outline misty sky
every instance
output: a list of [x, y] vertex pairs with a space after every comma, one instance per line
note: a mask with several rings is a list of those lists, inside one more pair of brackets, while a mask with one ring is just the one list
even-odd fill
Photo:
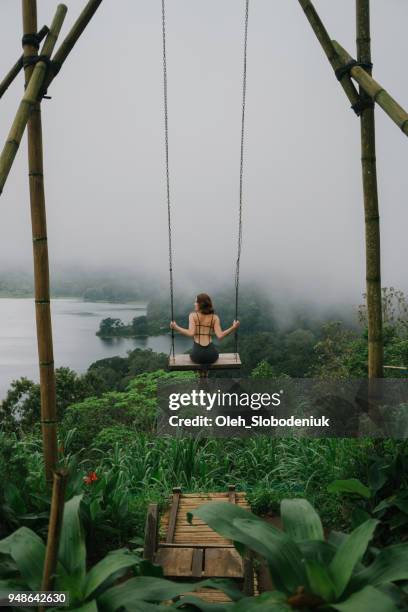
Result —
[[[364, 232], [360, 161], [359, 124], [296, 0], [251, 0], [249, 24], [244, 223], [242, 278], [261, 280], [274, 291], [305, 297], [312, 302], [340, 300], [359, 304], [364, 287]], [[46, 189], [50, 256], [53, 270], [60, 265], [141, 270], [150, 274], [153, 281], [167, 274], [167, 236], [163, 133], [161, 0], [105, 0], [49, 91], [53, 99], [43, 103]], [[223, 282], [232, 282], [237, 236], [237, 220], [244, 0], [167, 0], [171, 183], [174, 217], [174, 261], [176, 288], [195, 275]], [[383, 285], [408, 290], [406, 264], [408, 257], [408, 142], [380, 108], [376, 114], [382, 248]], [[408, 107], [408, 77], [404, 68], [408, 54], [406, 31], [408, 8], [407, 0], [371, 0], [374, 75], [404, 107]], [[1, 199], [0, 266], [31, 268], [31, 252], [26, 147], [25, 138]], [[21, 3], [16, 0], [0, 0], [0, 73], [5, 74], [21, 52]], [[316, 0], [315, 4], [332, 36], [355, 55], [354, 0]], [[0, 135], [3, 144], [22, 93], [22, 76], [1, 100]], [[40, 25], [49, 24], [57, 4], [56, 0], [38, 0]], [[86, 0], [69, 0], [64, 35], [84, 5]]]

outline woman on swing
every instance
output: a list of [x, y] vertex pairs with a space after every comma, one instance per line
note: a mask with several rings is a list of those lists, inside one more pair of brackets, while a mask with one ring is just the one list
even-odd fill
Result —
[[194, 311], [189, 314], [189, 325], [188, 329], [181, 327], [174, 321], [170, 322], [170, 328], [185, 336], [190, 337], [194, 339], [193, 348], [190, 355], [192, 361], [199, 364], [208, 365], [212, 364], [218, 359], [219, 353], [216, 346], [212, 342], [213, 333], [220, 341], [239, 327], [240, 322], [235, 320], [229, 328], [223, 331], [221, 327], [219, 316], [215, 314], [211, 298], [205, 293], [201, 293], [197, 295], [194, 305]]

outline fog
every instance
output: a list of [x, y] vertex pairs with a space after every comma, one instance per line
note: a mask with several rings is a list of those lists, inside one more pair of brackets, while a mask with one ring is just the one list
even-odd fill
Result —
[[[360, 303], [365, 287], [363, 210], [360, 161], [359, 124], [296, 0], [250, 0], [244, 190], [244, 226], [241, 276], [244, 282], [260, 282], [274, 295], [316, 303]], [[49, 246], [52, 273], [65, 268], [130, 271], [150, 278], [152, 283], [165, 283], [168, 266], [167, 223], [165, 192], [161, 26], [161, 0], [105, 0], [50, 89], [52, 99], [42, 102]], [[170, 155], [175, 288], [181, 291], [198, 286], [200, 290], [232, 282], [236, 258], [244, 0], [167, 0]], [[408, 154], [406, 138], [380, 108], [376, 113], [382, 249], [382, 284], [407, 290]], [[372, 0], [373, 75], [403, 106], [408, 107], [408, 78], [401, 68], [408, 53], [408, 40], [405, 33], [408, 11], [406, 0]], [[31, 236], [27, 176], [26, 143], [24, 139], [1, 200], [0, 267], [31, 269]], [[332, 36], [355, 56], [354, 0], [316, 0], [315, 4]], [[1, 42], [0, 69], [4, 75], [21, 52], [21, 2], [1, 0], [0, 13]], [[0, 135], [3, 144], [23, 90], [22, 75], [1, 100]], [[39, 26], [50, 23], [57, 1], [39, 0]], [[85, 4], [85, 0], [70, 0], [62, 37]]]

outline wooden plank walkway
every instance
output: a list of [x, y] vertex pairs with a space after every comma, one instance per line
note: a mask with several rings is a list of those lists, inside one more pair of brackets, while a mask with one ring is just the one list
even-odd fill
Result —
[[[250, 509], [244, 492], [235, 492], [235, 487], [230, 486], [228, 492], [182, 494], [179, 488], [174, 489], [169, 509], [164, 513], [159, 523], [157, 509], [157, 505], [152, 504], [149, 509], [146, 525], [144, 557], [162, 566], [165, 576], [175, 580], [200, 580], [208, 578], [226, 578], [234, 580], [246, 594], [251, 595], [256, 589], [254, 573], [251, 559], [243, 560], [234, 547], [232, 542], [218, 534], [200, 519], [193, 517], [191, 525], [187, 519], [187, 513], [210, 501], [234, 503], [245, 509]], [[204, 589], [193, 594], [208, 602], [227, 602], [230, 598], [221, 592], [210, 589]]]

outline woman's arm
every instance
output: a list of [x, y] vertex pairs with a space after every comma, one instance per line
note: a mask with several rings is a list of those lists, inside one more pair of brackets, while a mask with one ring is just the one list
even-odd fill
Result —
[[220, 320], [218, 316], [216, 316], [215, 319], [214, 326], [214, 330], [216, 337], [220, 340], [221, 340], [230, 334], [238, 328], [240, 324], [240, 322], [234, 320], [232, 326], [223, 331], [221, 327]]
[[190, 337], [194, 337], [195, 333], [195, 325], [192, 312], [191, 314], [190, 312], [189, 319], [189, 325], [188, 329], [184, 328], [180, 326], [174, 321], [173, 320], [170, 324], [170, 328], [185, 336]]

